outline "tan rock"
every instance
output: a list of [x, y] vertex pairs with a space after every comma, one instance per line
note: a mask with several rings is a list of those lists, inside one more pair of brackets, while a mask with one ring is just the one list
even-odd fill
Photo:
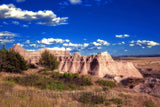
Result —
[[46, 48], [39, 50], [35, 52], [29, 52], [23, 48], [16, 44], [15, 46], [9, 49], [17, 52], [21, 54], [24, 58], [26, 60], [30, 63], [34, 64], [38, 63], [40, 57], [42, 52], [43, 52], [46, 50], [47, 50], [52, 54], [56, 56], [59, 63], [58, 70], [64, 72], [79, 73], [83, 74], [87, 74], [94, 75], [100, 77], [104, 77], [105, 75], [109, 75], [129, 77], [143, 78], [143, 76], [141, 74], [134, 66], [131, 62], [124, 62], [118, 61], [118, 62], [113, 60], [112, 58], [107, 52], [99, 53], [96, 55], [83, 56], [79, 53], [77, 52], [72, 55], [71, 55], [69, 51], [51, 50], [50, 50]]

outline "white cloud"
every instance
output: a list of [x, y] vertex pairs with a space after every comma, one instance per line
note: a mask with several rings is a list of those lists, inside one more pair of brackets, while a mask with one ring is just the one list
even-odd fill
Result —
[[[84, 45], [82, 44], [74, 44], [70, 42], [71, 43], [64, 43], [63, 46], [76, 47], [80, 47]], [[85, 45], [86, 45], [86, 44], [85, 43]]]
[[77, 4], [81, 4], [82, 2], [82, 0], [69, 0], [70, 3], [74, 5]]
[[69, 17], [62, 17], [62, 18], [55, 16], [57, 15], [52, 12], [53, 11], [48, 10], [35, 12], [26, 10], [23, 10], [19, 8], [17, 8], [12, 4], [7, 4], [9, 5], [4, 4], [2, 5], [0, 5], [0, 19], [16, 19], [28, 21], [38, 21], [35, 23], [39, 24], [51, 26], [54, 26], [63, 24], [67, 24], [66, 22], [68, 18]]
[[16, 0], [16, 2], [19, 2], [17, 3], [21, 2], [25, 2], [27, 0]]
[[48, 45], [60, 43], [67, 42], [71, 41], [67, 39], [66, 40], [60, 39], [48, 38], [49, 39], [44, 38], [40, 41], [36, 41], [39, 43], [42, 43]]
[[3, 31], [1, 32], [0, 33], [0, 37], [15, 37], [17, 35], [15, 34], [7, 31]]
[[96, 46], [100, 46], [104, 45], [105, 46], [109, 46], [111, 44], [106, 41], [99, 39], [96, 40], [98, 41], [91, 43]]
[[110, 2], [112, 2], [112, 0], [63, 0], [58, 4], [64, 7], [63, 8], [66, 6], [74, 5], [78, 5], [86, 7], [99, 6], [97, 7], [104, 6]]
[[136, 46], [133, 44], [129, 44], [129, 46], [134, 47], [132, 46]]
[[26, 40], [25, 44], [26, 43], [29, 44], [30, 42], [30, 40]]
[[12, 21], [13, 24], [17, 25], [21, 24], [17, 21]]
[[102, 49], [102, 47], [97, 47], [97, 49]]
[[37, 50], [31, 49], [27, 49], [27, 51], [32, 52], [36, 51]]
[[123, 34], [125, 35], [117, 35], [114, 37], [120, 38], [124, 38], [131, 37], [127, 34]]
[[64, 40], [67, 42], [70, 42], [70, 40], [68, 39]]
[[4, 21], [3, 24], [8, 25], [8, 23]]
[[14, 41], [13, 39], [9, 40], [10, 39], [0, 39], [0, 44], [11, 43], [15, 42]]
[[18, 36], [17, 35], [13, 33], [7, 31], [4, 31], [0, 32], [0, 44], [10, 43], [14, 42], [14, 37]]
[[124, 52], [127, 52], [129, 50], [125, 49]]
[[23, 47], [24, 45], [25, 44], [17, 43], [19, 46]]
[[125, 44], [124, 40], [123, 42], [122, 40], [122, 44]]
[[154, 42], [156, 41], [143, 40], [139, 40], [135, 41], [133, 40], [129, 43], [131, 43], [130, 46], [133, 45], [137, 45], [142, 47], [143, 48], [148, 47], [149, 48], [153, 48], [151, 47], [156, 46], [160, 45], [160, 43]]
[[93, 42], [93, 45], [97, 46], [101, 46], [102, 44], [95, 42]]
[[106, 41], [99, 39], [98, 38], [97, 42], [103, 45], [108, 46], [111, 44]]
[[47, 49], [54, 50], [60, 50], [64, 51], [67, 50], [63, 47], [59, 48], [60, 47], [52, 47], [54, 48], [49, 48]]
[[28, 46], [35, 47], [39, 47], [35, 44], [31, 44]]
[[23, 24], [23, 27], [28, 27], [28, 25]]

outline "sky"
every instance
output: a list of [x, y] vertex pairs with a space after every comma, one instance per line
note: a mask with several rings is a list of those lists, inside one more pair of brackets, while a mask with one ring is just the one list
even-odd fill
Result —
[[73, 54], [75, 52], [79, 52], [83, 55], [89, 55], [98, 53], [106, 51], [110, 54], [114, 56], [129, 55], [151, 55], [160, 54], [160, 0], [0, 0], [0, 48], [4, 43], [7, 49], [18, 43], [21, 46], [29, 51], [36, 51], [43, 48], [48, 48], [54, 50], [65, 50], [69, 51]]

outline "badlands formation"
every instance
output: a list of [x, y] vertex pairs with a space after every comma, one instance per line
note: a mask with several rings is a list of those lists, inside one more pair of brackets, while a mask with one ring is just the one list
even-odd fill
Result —
[[35, 64], [35, 66], [38, 62], [42, 52], [43, 52], [46, 50], [47, 50], [52, 54], [56, 56], [59, 62], [58, 70], [62, 72], [69, 72], [74, 73], [87, 74], [94, 75], [100, 77], [104, 77], [108, 75], [112, 76], [121, 77], [128, 77], [143, 78], [143, 76], [141, 74], [134, 66], [131, 62], [128, 62], [114, 61], [110, 55], [106, 52], [96, 54], [98, 55], [95, 55], [83, 56], [79, 54], [81, 53], [75, 52], [72, 56], [69, 51], [51, 50], [50, 50], [46, 48], [33, 52], [29, 52], [17, 44], [8, 50], [17, 51], [20, 55], [24, 57], [24, 58], [28, 63]]

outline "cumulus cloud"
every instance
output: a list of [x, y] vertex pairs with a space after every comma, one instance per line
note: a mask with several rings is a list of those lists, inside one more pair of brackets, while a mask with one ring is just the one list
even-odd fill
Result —
[[130, 47], [131, 46], [137, 45], [142, 47], [143, 48], [148, 47], [149, 48], [153, 48], [151, 47], [156, 46], [160, 45], [160, 43], [154, 42], [156, 41], [143, 40], [139, 40], [135, 41], [133, 39], [130, 43]]
[[103, 46], [101, 45], [108, 46], [111, 44], [109, 42], [99, 39], [98, 38], [96, 42], [93, 42], [93, 45], [98, 46]]
[[134, 44], [129, 44], [129, 46], [131, 46], [132, 47], [136, 45]]
[[34, 49], [27, 49], [27, 51], [32, 52], [37, 51]]
[[62, 17], [62, 18], [55, 16], [57, 15], [52, 12], [53, 11], [47, 10], [35, 12], [26, 10], [19, 9], [21, 8], [17, 8], [12, 4], [7, 4], [9, 5], [4, 4], [2, 5], [0, 5], [0, 19], [17, 19], [27, 21], [36, 21], [36, 24], [46, 25], [50, 26], [54, 26], [58, 25], [67, 24], [67, 21], [68, 17]]
[[65, 50], [70, 51], [71, 51], [71, 48], [67, 48], [61, 47], [62, 48], [56, 47], [52, 47], [54, 48], [49, 48], [47, 49], [54, 50], [58, 50], [67, 51]]
[[49, 38], [48, 39], [44, 38], [40, 41], [36, 41], [39, 43], [42, 43], [48, 45], [60, 43], [67, 42], [71, 41], [67, 39], [65, 40], [61, 39]]
[[23, 47], [25, 45], [21, 43], [16, 43], [20, 46]]
[[125, 35], [117, 35], [114, 37], [119, 38], [126, 38], [131, 37], [127, 34], [123, 34]]
[[64, 43], [63, 46], [74, 47], [86, 47], [90, 44], [87, 43], [81, 44], [74, 44], [70, 42], [71, 43]]
[[[46, 46], [42, 44], [38, 44], [32, 43], [27, 45], [29, 45], [29, 47], [38, 48], [44, 48]], [[26, 44], [25, 46], [27, 46]]]
[[[99, 51], [107, 46], [111, 45], [110, 44], [110, 43], [104, 40], [98, 39], [94, 42], [86, 43], [87, 42], [83, 43], [79, 43], [81, 44], [75, 43], [69, 42], [71, 41], [67, 39], [55, 38], [44, 38], [41, 40], [36, 41], [38, 42], [32, 42], [28, 40], [24, 42], [26, 47], [30, 47], [32, 49], [36, 48], [36, 49], [40, 48], [40, 45], [45, 45], [43, 46], [52, 50], [65, 50], [73, 52], [84, 52], [84, 50], [86, 51], [90, 51], [99, 50]], [[30, 44], [27, 44], [28, 43]]]
[[77, 4], [81, 4], [82, 2], [82, 0], [69, 0], [70, 3], [74, 5]]

